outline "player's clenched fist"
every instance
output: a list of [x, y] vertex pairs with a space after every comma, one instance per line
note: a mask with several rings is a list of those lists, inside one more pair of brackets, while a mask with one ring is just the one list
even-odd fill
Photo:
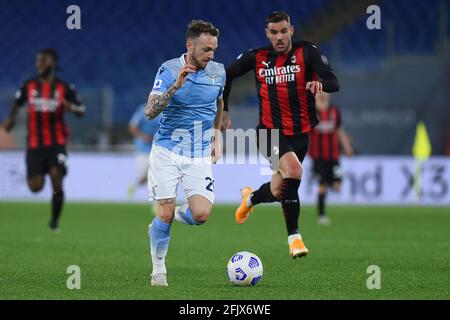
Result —
[[196, 71], [196, 69], [194, 66], [186, 64], [186, 65], [181, 68], [176, 80], [174, 84], [175, 89], [179, 89], [185, 82], [185, 80], [188, 74]]
[[322, 93], [323, 89], [323, 86], [321, 82], [319, 81], [309, 81], [311, 82], [307, 82], [306, 86], [306, 90], [312, 91], [310, 92], [315, 95], [315, 94]]

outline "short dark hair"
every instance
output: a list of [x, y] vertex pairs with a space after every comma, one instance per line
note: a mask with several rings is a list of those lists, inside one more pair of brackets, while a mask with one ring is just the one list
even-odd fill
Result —
[[55, 63], [55, 67], [58, 69], [59, 68], [58, 63], [59, 58], [58, 54], [56, 50], [52, 48], [43, 48], [38, 51], [38, 54], [41, 54], [48, 55], [53, 59]]
[[193, 20], [189, 23], [186, 35], [186, 39], [192, 39], [197, 38], [203, 33], [207, 33], [211, 35], [211, 36], [218, 37], [219, 35], [219, 29], [218, 29], [210, 22], [205, 21], [201, 20]]
[[57, 62], [58, 60], [58, 54], [56, 50], [52, 48], [43, 48], [38, 51], [38, 54], [43, 54], [51, 56], [54, 61]]
[[276, 11], [267, 16], [266, 21], [266, 26], [270, 23], [277, 23], [283, 21], [288, 21], [286, 22], [290, 23], [290, 17], [286, 12], [280, 11]]

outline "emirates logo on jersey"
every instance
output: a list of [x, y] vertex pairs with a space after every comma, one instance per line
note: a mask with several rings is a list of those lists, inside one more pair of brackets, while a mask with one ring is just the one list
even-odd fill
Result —
[[59, 103], [56, 99], [38, 98], [32, 98], [29, 103], [33, 105], [36, 112], [55, 112], [59, 104]]
[[[294, 58], [294, 64], [285, 66], [278, 67], [274, 66], [275, 67], [270, 67], [270, 61], [267, 62], [262, 60], [262, 64], [266, 67], [264, 68], [258, 68], [258, 76], [265, 79], [266, 84], [276, 84], [295, 81], [295, 74], [301, 71], [300, 65], [295, 64], [296, 60]], [[292, 63], [292, 58], [291, 61]]]

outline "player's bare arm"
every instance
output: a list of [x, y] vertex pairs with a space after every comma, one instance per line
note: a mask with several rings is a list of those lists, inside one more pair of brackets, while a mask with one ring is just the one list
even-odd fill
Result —
[[223, 131], [227, 129], [231, 129], [232, 125], [231, 118], [229, 112], [230, 111], [227, 111], [223, 110], [222, 115], [221, 126], [221, 130]]
[[148, 98], [147, 104], [145, 110], [146, 116], [150, 119], [154, 118], [163, 111], [168, 104], [177, 90], [182, 87], [185, 82], [186, 78], [189, 73], [195, 72], [196, 68], [194, 66], [186, 64], [185, 66], [181, 68], [176, 80], [174, 84], [165, 92], [161, 95], [150, 94]]
[[217, 111], [216, 116], [214, 122], [214, 129], [220, 130], [222, 123], [223, 112], [224, 103], [223, 98], [218, 98], [217, 101]]
[[10, 132], [13, 128], [15, 123], [15, 118], [19, 109], [19, 105], [16, 103], [14, 103], [9, 113], [9, 114], [4, 123], [4, 128], [6, 132]]
[[222, 155], [222, 151], [221, 136], [220, 138], [221, 133], [220, 131], [223, 126], [222, 123], [224, 102], [222, 98], [218, 98], [217, 101], [217, 110], [216, 117], [214, 123], [214, 130], [212, 136], [211, 154], [213, 162], [215, 164]]
[[353, 155], [353, 149], [348, 136], [345, 131], [341, 128], [338, 129], [338, 134], [339, 140], [344, 150], [345, 155], [350, 157], [351, 156]]

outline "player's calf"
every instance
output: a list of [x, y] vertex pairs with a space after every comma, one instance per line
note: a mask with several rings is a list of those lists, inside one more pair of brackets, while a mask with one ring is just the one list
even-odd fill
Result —
[[64, 203], [63, 179], [64, 175], [62, 171], [57, 167], [52, 167], [49, 172], [50, 177], [52, 185], [53, 192], [52, 199], [52, 213], [50, 222], [49, 226], [52, 231], [58, 232], [59, 228], [59, 222], [61, 215]]
[[171, 224], [163, 221], [158, 217], [155, 217], [149, 227], [149, 234], [151, 254], [152, 264], [152, 273], [151, 286], [167, 286], [167, 282], [166, 278], [167, 270], [165, 264], [165, 258], [167, 254], [168, 249], [170, 240], [170, 230]]

